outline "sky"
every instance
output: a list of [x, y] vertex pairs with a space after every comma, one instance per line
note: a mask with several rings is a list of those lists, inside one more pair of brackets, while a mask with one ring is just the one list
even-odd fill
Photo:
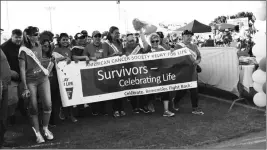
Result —
[[23, 30], [28, 26], [35, 26], [39, 27], [40, 31], [47, 30], [51, 30], [50, 23], [50, 14], [46, 7], [51, 7], [55, 9], [51, 11], [52, 32], [57, 34], [64, 32], [73, 35], [83, 30], [87, 30], [90, 35], [95, 30], [99, 30], [100, 32], [107, 31], [112, 26], [118, 26], [121, 33], [130, 32], [134, 32], [132, 21], [135, 18], [154, 24], [157, 24], [161, 22], [169, 24], [170, 23], [177, 23], [182, 24], [191, 22], [195, 19], [207, 25], [218, 16], [225, 15], [234, 15], [239, 12], [244, 11], [255, 12], [260, 6], [260, 1], [121, 1], [119, 6], [116, 1], [1, 1], [1, 28], [4, 29], [6, 33], [10, 33], [13, 29], [17, 28]]

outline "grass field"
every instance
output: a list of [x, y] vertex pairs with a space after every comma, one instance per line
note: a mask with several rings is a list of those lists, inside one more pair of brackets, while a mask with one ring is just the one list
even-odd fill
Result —
[[263, 112], [250, 109], [239, 106], [235, 106], [232, 111], [228, 113], [229, 104], [212, 98], [201, 96], [199, 102], [205, 113], [205, 115], [201, 116], [193, 115], [191, 112], [191, 104], [188, 95], [181, 103], [181, 108], [179, 112], [177, 112], [175, 117], [170, 118], [162, 117], [163, 107], [162, 103], [159, 101], [155, 101], [156, 112], [151, 114], [132, 114], [130, 103], [125, 102], [127, 116], [120, 118], [115, 118], [111, 116], [111, 109], [109, 116], [95, 116], [89, 115], [82, 118], [78, 118], [78, 123], [72, 123], [68, 120], [57, 125], [57, 127], [51, 129], [55, 136], [55, 140], [39, 145], [35, 144], [35, 140], [33, 132], [25, 119], [20, 118], [15, 126], [10, 128], [7, 133], [6, 137], [15, 141], [20, 145], [18, 148], [97, 148], [105, 149], [106, 148], [112, 149], [113, 148], [162, 148], [166, 149], [173, 148], [188, 148], [197, 147], [206, 144], [214, 143], [234, 138], [253, 132], [263, 131], [266, 127], [266, 120]]

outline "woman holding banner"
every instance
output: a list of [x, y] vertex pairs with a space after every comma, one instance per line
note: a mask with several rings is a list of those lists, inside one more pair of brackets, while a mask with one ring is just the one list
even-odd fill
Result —
[[[70, 41], [69, 42], [69, 37], [67, 33], [61, 33], [58, 39], [59, 43], [58, 42], [59, 46], [60, 47], [56, 47], [53, 52], [53, 55], [58, 55], [54, 57], [56, 58], [56, 62], [61, 61], [66, 61], [67, 64], [69, 64], [71, 63], [71, 59], [72, 55], [71, 51], [69, 47]], [[69, 115], [72, 122], [77, 122], [78, 120], [74, 117], [73, 112], [73, 107], [71, 106], [72, 107], [67, 107], [66, 110], [68, 114]], [[59, 118], [63, 120], [65, 119], [64, 110], [62, 107], [60, 109]]]
[[[97, 31], [93, 31], [92, 35], [93, 41], [92, 43], [88, 44], [85, 48], [83, 52], [83, 55], [87, 57], [91, 60], [96, 61], [99, 59], [105, 58], [103, 56], [103, 50], [101, 40], [101, 34], [100, 32], [96, 30]], [[92, 114], [95, 115], [101, 114], [104, 115], [108, 115], [107, 111], [106, 110], [106, 101], [102, 101], [100, 102], [92, 103], [91, 106], [92, 110]]]
[[[196, 58], [192, 57], [189, 58], [191, 58], [196, 69], [196, 73], [199, 72], [201, 72], [201, 68], [197, 65], [200, 63], [201, 59], [201, 55], [196, 45], [191, 43], [193, 34], [193, 32], [186, 30], [182, 32], [182, 43], [177, 44], [174, 49], [178, 49], [186, 47], [190, 49], [194, 54], [195, 55], [196, 53]], [[192, 113], [195, 114], [199, 115], [203, 115], [204, 113], [198, 106], [198, 88], [191, 88], [193, 89], [188, 89], [190, 91], [192, 107]], [[179, 90], [176, 92], [176, 96], [173, 100], [173, 110], [174, 108], [177, 112], [179, 109], [178, 105], [181, 98], [183, 98], [186, 93], [187, 89], [186, 90]]]
[[[109, 57], [118, 56], [122, 55], [123, 47], [123, 46], [120, 40], [119, 39], [120, 35], [119, 30], [117, 27], [113, 26], [111, 27], [110, 28], [107, 36], [107, 40], [103, 43], [102, 48], [103, 46], [103, 54], [104, 58]], [[114, 111], [113, 116], [116, 117], [125, 116], [126, 114], [124, 111], [123, 104], [123, 100], [126, 98], [118, 98], [120, 99], [113, 100], [113, 105], [112, 103], [113, 111]]]
[[51, 102], [50, 83], [48, 77], [49, 71], [41, 65], [40, 61], [42, 57], [42, 50], [41, 46], [38, 41], [39, 35], [39, 28], [30, 26], [24, 30], [23, 37], [23, 43], [19, 50], [19, 64], [22, 84], [24, 89], [22, 93], [22, 97], [29, 99], [29, 113], [31, 118], [33, 129], [35, 133], [36, 137], [36, 142], [41, 143], [45, 142], [44, 138], [40, 132], [39, 125], [37, 95], [42, 102], [43, 106], [43, 132], [46, 139], [50, 140], [54, 139], [53, 133], [48, 130], [48, 126], [50, 118], [51, 112]]
[[[150, 36], [149, 40], [151, 44], [151, 48], [145, 48], [149, 46], [145, 39], [144, 35], [142, 31], [142, 29], [140, 33], [142, 41], [144, 44], [144, 49], [148, 51], [145, 51], [146, 53], [153, 52], [165, 51], [166, 49], [161, 46], [160, 43], [160, 38], [158, 34], [156, 33], [152, 33]], [[163, 101], [164, 109], [164, 111], [163, 116], [166, 117], [171, 117], [175, 115], [175, 114], [170, 111], [169, 110], [169, 101], [170, 93], [168, 92], [164, 92], [160, 93], [161, 100]], [[148, 95], [148, 98], [151, 98], [151, 95]]]
[[[126, 56], [131, 55], [139, 54], [143, 52], [143, 51], [147, 51], [148, 48], [152, 48], [148, 46], [144, 43], [142, 44], [146, 46], [146, 50], [140, 46], [140, 44], [135, 42], [135, 39], [132, 33], [126, 35], [126, 44], [123, 50], [123, 52]], [[148, 108], [147, 109], [148, 103], [148, 101], [145, 95], [140, 95], [142, 96], [132, 96], [127, 98], [130, 100], [133, 109], [133, 113], [139, 113], [141, 110], [144, 113], [148, 113], [150, 112]], [[136, 38], [138, 38], [137, 36]]]

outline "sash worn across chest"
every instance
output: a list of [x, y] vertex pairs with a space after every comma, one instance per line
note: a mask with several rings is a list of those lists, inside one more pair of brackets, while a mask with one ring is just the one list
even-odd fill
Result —
[[41, 65], [40, 61], [38, 60], [36, 56], [32, 51], [33, 50], [28, 49], [27, 47], [21, 46], [19, 50], [19, 56], [21, 52], [24, 51], [27, 55], [31, 57], [41, 69], [46, 76], [49, 75], [49, 71]]
[[138, 44], [135, 49], [132, 51], [131, 55], [136, 55], [140, 50], [141, 48]]
[[108, 42], [110, 41], [105, 41], [114, 51], [116, 53], [120, 52], [119, 51], [116, 46], [112, 43]]
[[197, 59], [197, 55], [194, 51], [189, 48], [183, 43], [180, 43], [178, 44], [184, 48], [188, 48], [194, 59]]

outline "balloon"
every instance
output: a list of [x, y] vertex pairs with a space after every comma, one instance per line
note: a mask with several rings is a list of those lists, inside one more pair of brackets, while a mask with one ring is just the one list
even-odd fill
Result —
[[255, 94], [253, 98], [253, 101], [255, 105], [259, 107], [263, 107], [266, 106], [266, 94], [262, 92]]
[[143, 27], [147, 25], [148, 24], [136, 18], [132, 21], [132, 22], [135, 30], [138, 31], [140, 31]]
[[257, 9], [256, 13], [255, 11], [255, 16], [257, 20], [261, 20], [262, 21], [266, 20], [266, 1], [262, 1], [264, 2], [261, 2], [261, 7]]
[[259, 83], [260, 84], [264, 84], [262, 83], [266, 82], [266, 72], [263, 72], [263, 71], [259, 69], [255, 71], [252, 75], [252, 77], [253, 81]]
[[259, 65], [260, 61], [261, 60], [265, 57], [256, 57], [256, 60]]
[[255, 41], [255, 46], [254, 44], [252, 51], [254, 56], [259, 57], [265, 57], [266, 55], [266, 34], [261, 32], [257, 32], [253, 38], [254, 43]]
[[149, 25], [144, 26], [145, 31], [144, 32], [145, 35], [149, 35], [157, 31], [157, 27], [151, 24], [147, 24]]
[[262, 71], [266, 72], [266, 57], [265, 57], [261, 59], [259, 63], [259, 67]]
[[266, 94], [266, 82], [265, 82], [262, 87], [264, 93]]
[[255, 90], [255, 91], [259, 92], [263, 92], [262, 84], [256, 83], [258, 82], [253, 82], [253, 87]]

